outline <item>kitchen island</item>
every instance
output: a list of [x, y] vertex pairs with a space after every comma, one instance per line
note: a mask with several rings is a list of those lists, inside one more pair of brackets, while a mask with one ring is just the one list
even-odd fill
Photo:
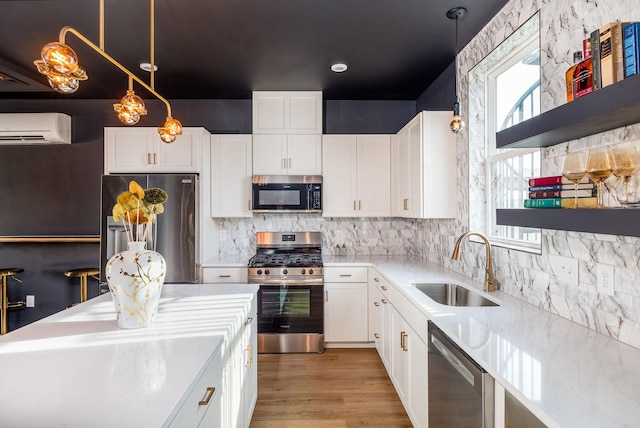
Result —
[[[211, 422], [210, 426], [248, 426], [257, 391], [255, 315], [257, 286], [236, 284], [172, 284], [164, 286], [158, 312], [152, 327], [130, 330], [120, 329], [117, 325], [113, 303], [109, 294], [100, 296], [0, 337], [0, 426], [14, 427], [134, 427], [197, 426], [202, 417]], [[206, 405], [198, 405], [199, 401], [208, 399], [212, 401]]]

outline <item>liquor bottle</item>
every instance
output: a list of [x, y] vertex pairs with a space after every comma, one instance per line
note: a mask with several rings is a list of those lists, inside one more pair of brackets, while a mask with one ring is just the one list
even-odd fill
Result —
[[574, 100], [573, 84], [574, 76], [574, 71], [578, 63], [582, 61], [582, 51], [576, 51], [573, 55], [573, 64], [566, 72], [566, 92], [567, 102], [570, 102]]

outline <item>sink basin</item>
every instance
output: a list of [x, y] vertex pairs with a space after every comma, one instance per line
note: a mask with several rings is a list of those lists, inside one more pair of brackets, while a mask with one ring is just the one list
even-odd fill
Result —
[[499, 306], [499, 304], [488, 299], [476, 292], [459, 285], [446, 283], [414, 283], [413, 286], [417, 289], [436, 302], [444, 305], [453, 306], [469, 307], [486, 306]]

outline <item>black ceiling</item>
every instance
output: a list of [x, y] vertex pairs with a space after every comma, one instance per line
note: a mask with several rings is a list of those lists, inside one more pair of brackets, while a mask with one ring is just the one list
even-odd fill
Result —
[[[248, 99], [252, 90], [323, 90], [325, 100], [415, 100], [455, 58], [455, 21], [446, 18], [446, 12], [453, 7], [464, 6], [469, 10], [459, 22], [459, 48], [463, 46], [506, 4], [506, 0], [155, 0], [155, 61], [159, 68], [155, 76], [155, 89], [167, 99]], [[99, 44], [99, 0], [0, 0], [0, 98], [46, 98], [69, 97], [53, 93], [33, 65], [45, 43], [57, 40], [62, 26], [72, 26], [94, 43]], [[105, 51], [148, 83], [149, 75], [138, 68], [140, 62], [149, 61], [150, 2], [146, 0], [105, 0]], [[66, 41], [76, 52], [89, 77], [72, 96], [78, 98], [120, 98], [127, 88], [127, 76], [69, 33]], [[343, 60], [350, 67], [345, 73], [337, 74], [330, 71], [330, 64]], [[135, 91], [145, 98], [145, 90], [134, 86]], [[2, 73], [20, 81], [2, 80]]]

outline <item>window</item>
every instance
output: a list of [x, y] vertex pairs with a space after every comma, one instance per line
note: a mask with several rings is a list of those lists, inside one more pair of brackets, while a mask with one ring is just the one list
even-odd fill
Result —
[[541, 175], [540, 149], [496, 149], [495, 144], [495, 136], [496, 132], [517, 124], [540, 113], [540, 55], [537, 17], [531, 20], [520, 28], [472, 70], [470, 78], [470, 98], [473, 90], [472, 85], [476, 84], [475, 93], [480, 97], [484, 96], [484, 111], [484, 142], [483, 152], [485, 181], [484, 186], [486, 212], [479, 216], [477, 227], [483, 228], [494, 245], [540, 252], [540, 229], [524, 227], [496, 225], [496, 208], [522, 208], [524, 199], [528, 198], [528, 178]]

